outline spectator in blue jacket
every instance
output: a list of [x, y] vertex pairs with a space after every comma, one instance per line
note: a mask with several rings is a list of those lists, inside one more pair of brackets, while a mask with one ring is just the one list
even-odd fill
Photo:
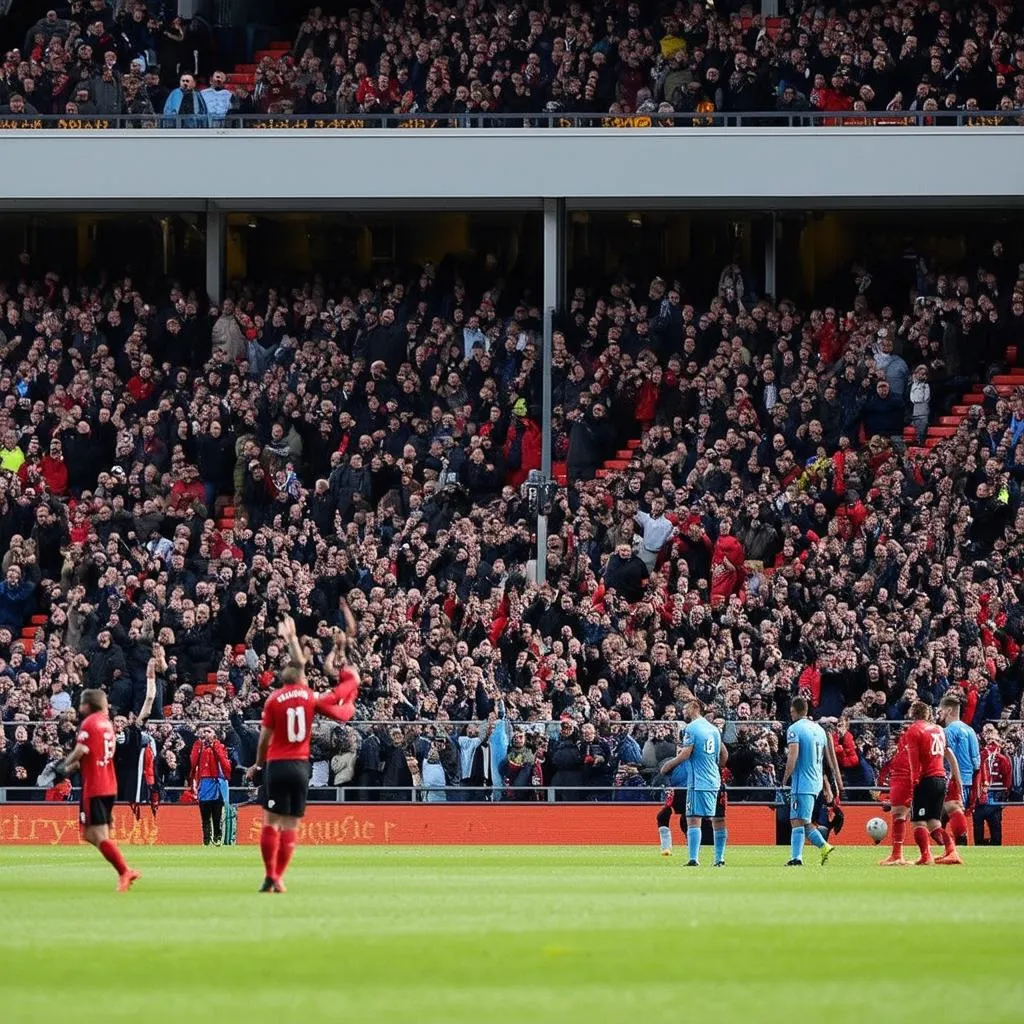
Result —
[[227, 116], [231, 108], [232, 94], [226, 87], [226, 74], [222, 71], [215, 71], [210, 78], [210, 85], [198, 95], [204, 102], [213, 124], [222, 123]]
[[431, 743], [421, 764], [417, 764], [416, 758], [410, 758], [409, 768], [413, 775], [413, 779], [423, 793], [425, 802], [446, 802], [447, 798], [446, 790], [447, 782], [436, 743]]
[[207, 103], [202, 93], [197, 90], [195, 79], [191, 74], [183, 73], [180, 78], [178, 87], [170, 92], [165, 103], [163, 112], [166, 117], [175, 119], [167, 122], [168, 127], [179, 126], [185, 128], [206, 128], [209, 124]]
[[879, 330], [879, 339], [873, 347], [874, 360], [876, 367], [882, 371], [893, 395], [902, 400], [907, 393], [907, 384], [910, 371], [906, 361], [898, 354], [894, 352], [893, 339], [883, 330]]
[[[21, 566], [15, 564], [8, 567], [4, 581], [0, 583], [0, 626], [5, 626], [20, 631], [33, 611], [36, 582], [31, 579], [24, 578]], [[35, 555], [27, 555], [25, 559], [30, 559], [34, 562]]]

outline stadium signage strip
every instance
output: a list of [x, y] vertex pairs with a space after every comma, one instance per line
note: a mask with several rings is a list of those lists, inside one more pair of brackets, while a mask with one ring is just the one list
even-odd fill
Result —
[[[583, 804], [446, 804], [310, 805], [300, 828], [301, 845], [372, 846], [403, 845], [482, 845], [509, 846], [583, 844], [656, 846], [655, 803], [622, 805], [593, 803]], [[0, 845], [37, 846], [65, 846], [81, 844], [76, 805], [9, 804], [0, 806]], [[126, 805], [116, 811], [114, 835], [117, 843], [131, 845], [201, 845], [202, 839], [200, 817], [196, 807], [164, 806], [155, 818], [145, 808], [137, 820]], [[774, 845], [777, 814], [773, 808], [732, 803], [729, 809], [729, 845]], [[263, 812], [253, 804], [238, 807], [238, 843], [258, 845]], [[868, 820], [879, 813], [876, 806], [846, 807], [845, 835], [862, 842]], [[1024, 807], [1007, 807], [1003, 811], [1004, 845], [1024, 845]]]

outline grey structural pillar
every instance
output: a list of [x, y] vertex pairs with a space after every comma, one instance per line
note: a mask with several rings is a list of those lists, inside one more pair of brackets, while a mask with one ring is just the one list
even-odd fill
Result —
[[565, 199], [545, 198], [543, 205], [543, 316], [542, 380], [542, 467], [543, 497], [539, 502], [536, 528], [537, 546], [536, 581], [542, 584], [546, 579], [547, 533], [547, 501], [551, 491], [548, 486], [552, 481], [552, 343], [554, 316], [564, 308], [566, 280], [565, 225]]
[[761, 0], [761, 12], [764, 17], [774, 17], [779, 15], [779, 4], [778, 0]]
[[206, 251], [205, 255], [206, 271], [206, 289], [211, 302], [219, 305], [223, 298], [224, 284], [226, 236], [226, 218], [224, 212], [214, 203], [208, 203], [206, 213]]
[[767, 215], [767, 222], [765, 226], [764, 281], [764, 291], [773, 301], [777, 301], [776, 291], [777, 287], [777, 245], [779, 225], [777, 214], [773, 212]]
[[564, 312], [567, 307], [567, 291], [568, 231], [568, 225], [565, 199], [556, 199], [555, 204], [555, 213], [557, 237], [556, 242], [557, 273], [556, 284], [556, 300], [553, 307], [560, 312]]

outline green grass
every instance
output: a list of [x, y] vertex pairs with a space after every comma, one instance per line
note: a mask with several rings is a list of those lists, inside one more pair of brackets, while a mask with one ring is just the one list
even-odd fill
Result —
[[878, 869], [879, 849], [842, 847], [823, 870], [807, 850], [807, 868], [783, 870], [787, 849], [733, 848], [727, 870], [684, 869], [681, 858], [660, 859], [655, 848], [299, 848], [284, 896], [256, 894], [262, 875], [257, 849], [131, 848], [129, 860], [145, 874], [130, 895], [115, 894], [113, 873], [94, 851], [84, 848], [0, 848], [0, 1003], [3, 1021], [19, 1024], [66, 1021], [285, 1024], [326, 1021], [433, 1024], [715, 1022], [929, 1022], [948, 1018], [1019, 1024], [1024, 1014], [1024, 849], [969, 849], [966, 868]]

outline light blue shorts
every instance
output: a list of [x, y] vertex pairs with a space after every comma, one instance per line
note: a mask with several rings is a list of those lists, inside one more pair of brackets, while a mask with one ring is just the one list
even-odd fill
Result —
[[811, 794], [802, 794], [792, 793], [790, 803], [790, 819], [811, 822], [813, 819], [813, 812], [816, 796]]
[[715, 814], [718, 791], [697, 791], [690, 789], [687, 794], [686, 817], [714, 818]]

